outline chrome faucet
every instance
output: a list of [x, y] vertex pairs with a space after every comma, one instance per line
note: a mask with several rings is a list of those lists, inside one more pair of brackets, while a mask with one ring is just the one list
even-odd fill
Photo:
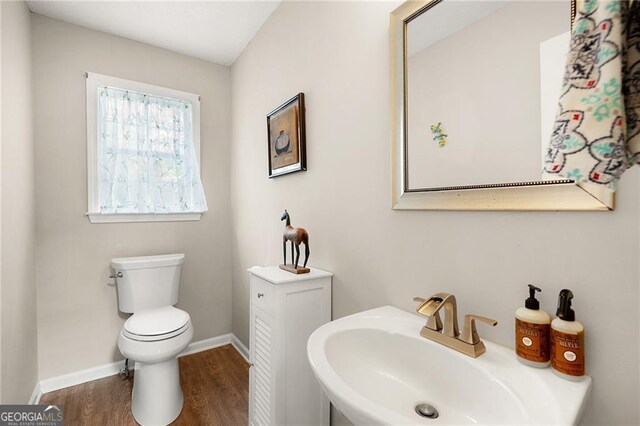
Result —
[[[416, 309], [418, 313], [428, 318], [427, 324], [422, 329], [420, 334], [424, 337], [473, 357], [478, 357], [486, 351], [485, 344], [480, 340], [475, 324], [476, 320], [486, 323], [493, 326], [497, 325], [497, 321], [489, 318], [476, 315], [465, 315], [464, 326], [462, 333], [459, 332], [457, 317], [457, 305], [455, 295], [444, 293], [437, 293], [426, 299], [415, 296], [414, 301], [421, 303]], [[444, 308], [444, 327], [439, 315], [440, 311]]]

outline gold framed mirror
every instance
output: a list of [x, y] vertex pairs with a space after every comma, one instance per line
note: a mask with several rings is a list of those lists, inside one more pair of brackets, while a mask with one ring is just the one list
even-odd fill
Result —
[[[396, 210], [614, 210], [614, 194], [595, 184], [578, 184], [571, 180], [552, 180], [541, 175], [541, 161], [545, 147], [544, 135], [550, 135], [558, 99], [551, 85], [560, 83], [571, 24], [575, 15], [575, 2], [554, 2], [492, 1], [460, 2], [444, 0], [419, 0], [405, 2], [390, 14], [391, 60], [391, 114], [392, 206]], [[510, 59], [511, 64], [501, 64], [502, 57]], [[519, 38], [513, 35], [522, 30]], [[544, 16], [544, 25], [538, 24]]]

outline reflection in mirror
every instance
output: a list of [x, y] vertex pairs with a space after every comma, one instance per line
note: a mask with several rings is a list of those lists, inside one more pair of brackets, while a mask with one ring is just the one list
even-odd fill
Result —
[[613, 210], [614, 193], [596, 184], [541, 177], [543, 152], [551, 135], [564, 68], [564, 57], [568, 49], [567, 36], [576, 1], [514, 1], [510, 2], [434, 0], [408, 0], [390, 14], [392, 207], [401, 210]]
[[571, 9], [568, 1], [505, 1], [499, 2], [477, 1], [472, 2], [442, 1], [432, 3], [432, 7], [407, 22], [406, 31], [406, 182], [408, 190], [431, 188], [533, 181], [542, 181], [542, 159], [549, 140], [555, 116], [570, 35]]

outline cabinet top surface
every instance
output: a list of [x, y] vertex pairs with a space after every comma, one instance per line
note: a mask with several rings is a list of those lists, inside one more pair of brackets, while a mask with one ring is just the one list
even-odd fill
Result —
[[332, 277], [333, 273], [310, 267], [310, 272], [303, 274], [294, 274], [281, 269], [277, 266], [269, 266], [265, 267], [255, 266], [248, 269], [249, 273], [274, 284], [283, 284], [321, 278]]

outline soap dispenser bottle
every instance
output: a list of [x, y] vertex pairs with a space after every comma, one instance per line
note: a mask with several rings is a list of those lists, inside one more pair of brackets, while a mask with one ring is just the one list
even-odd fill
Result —
[[535, 293], [541, 291], [541, 289], [529, 283], [529, 298], [526, 299], [525, 306], [518, 309], [515, 314], [516, 351], [517, 359], [521, 362], [532, 367], [543, 368], [549, 366], [550, 356], [549, 343], [551, 318], [548, 313], [540, 309], [539, 302], [535, 297]]
[[582, 380], [585, 374], [584, 333], [584, 328], [582, 324], [575, 320], [575, 311], [571, 308], [573, 293], [567, 289], [562, 289], [559, 295], [557, 313], [557, 317], [551, 322], [551, 365], [555, 374], [563, 378], [574, 381], [578, 381]]

